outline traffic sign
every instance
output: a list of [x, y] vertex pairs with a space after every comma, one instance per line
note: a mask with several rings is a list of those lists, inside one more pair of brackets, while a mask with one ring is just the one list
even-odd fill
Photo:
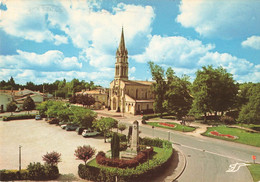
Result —
[[256, 156], [254, 155], [252, 155], [252, 159], [255, 160], [256, 160]]

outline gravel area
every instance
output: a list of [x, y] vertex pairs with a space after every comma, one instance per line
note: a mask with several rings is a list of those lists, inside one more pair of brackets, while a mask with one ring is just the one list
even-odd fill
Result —
[[50, 125], [43, 120], [36, 121], [33, 119], [29, 119], [27, 120], [19, 120], [6, 122], [0, 121], [0, 169], [19, 169], [19, 145], [23, 146], [22, 147], [22, 168], [26, 168], [30, 162], [39, 162], [43, 163], [42, 156], [48, 152], [56, 151], [61, 153], [62, 162], [58, 164], [59, 169], [61, 174], [69, 174], [71, 173], [77, 176], [78, 165], [84, 161], [76, 160], [74, 153], [75, 149], [79, 146], [85, 145], [89, 145], [95, 148], [97, 152], [103, 150], [101, 151], [106, 151], [110, 149], [110, 145], [108, 143], [104, 143], [103, 137], [85, 138], [73, 131], [68, 132], [55, 125]]

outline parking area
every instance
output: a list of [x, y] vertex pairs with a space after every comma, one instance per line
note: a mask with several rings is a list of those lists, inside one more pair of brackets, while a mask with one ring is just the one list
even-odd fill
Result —
[[30, 162], [39, 162], [43, 163], [42, 156], [48, 152], [55, 151], [61, 153], [61, 157], [62, 161], [58, 165], [61, 174], [67, 174], [72, 173], [77, 176], [78, 165], [84, 162], [75, 159], [74, 152], [77, 146], [89, 145], [95, 148], [97, 152], [100, 151], [106, 151], [110, 149], [110, 144], [104, 142], [102, 137], [89, 138], [85, 138], [73, 131], [68, 132], [55, 125], [51, 125], [42, 120], [27, 119], [29, 120], [19, 120], [6, 122], [0, 121], [0, 169], [19, 169], [19, 145], [21, 145], [22, 157], [22, 168], [26, 168]]

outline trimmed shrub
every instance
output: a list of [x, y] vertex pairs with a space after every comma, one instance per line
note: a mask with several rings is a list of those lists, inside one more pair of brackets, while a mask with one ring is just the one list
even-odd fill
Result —
[[96, 157], [96, 162], [101, 165], [113, 167], [126, 168], [132, 168], [137, 166], [142, 163], [146, 162], [148, 158], [147, 159], [148, 154], [151, 156], [153, 152], [153, 148], [151, 147], [150, 149], [146, 149], [138, 153], [138, 155], [134, 158], [130, 160], [118, 159], [111, 159], [106, 157], [104, 152], [99, 152]]
[[59, 171], [57, 166], [53, 166], [47, 165], [45, 167], [45, 175], [48, 180], [53, 180], [58, 178], [59, 176]]
[[220, 119], [221, 122], [227, 124], [228, 125], [236, 123], [235, 122], [235, 121], [232, 117], [228, 116], [222, 116]]
[[119, 156], [120, 144], [120, 140], [118, 135], [116, 134], [118, 133], [113, 133], [113, 136], [111, 142], [111, 152], [112, 158], [118, 158]]
[[30, 163], [27, 168], [28, 172], [28, 176], [30, 180], [46, 180], [45, 167], [45, 166], [38, 162], [36, 163]]
[[41, 163], [37, 162], [38, 163], [30, 163], [27, 168], [28, 172], [28, 179], [31, 180], [53, 180], [58, 178], [59, 176], [59, 171], [57, 166], [43, 165]]
[[126, 135], [119, 133], [117, 133], [118, 136], [120, 140], [120, 142], [126, 142], [127, 140]]
[[127, 148], [127, 143], [125, 142], [120, 142], [119, 150], [121, 151], [125, 151]]
[[[142, 118], [142, 120], [148, 120], [152, 118], [156, 118], [161, 116], [161, 115], [159, 112], [158, 114], [154, 114], [144, 115]], [[163, 113], [162, 116], [171, 116], [174, 114], [170, 113]]]
[[162, 140], [158, 138], [152, 139], [153, 138], [143, 137], [145, 138], [140, 138], [140, 140], [139, 140], [141, 145], [154, 146], [158, 147], [163, 148], [163, 146], [164, 140]]
[[26, 169], [22, 169], [20, 173], [19, 170], [7, 170], [3, 169], [5, 170], [0, 170], [0, 181], [6, 181], [21, 180], [27, 180], [28, 178], [28, 171]]
[[34, 119], [36, 115], [34, 114], [25, 114], [21, 115], [16, 115], [5, 117], [3, 117], [3, 121], [17, 120], [24, 119]]

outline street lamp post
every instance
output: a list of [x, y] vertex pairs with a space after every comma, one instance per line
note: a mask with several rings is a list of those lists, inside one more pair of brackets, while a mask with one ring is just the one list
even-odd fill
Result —
[[170, 141], [170, 131], [168, 131], [168, 141]]
[[19, 172], [21, 172], [21, 147], [23, 146], [19, 145]]
[[154, 126], [152, 126], [153, 131], [152, 129], [153, 135], [154, 138]]

